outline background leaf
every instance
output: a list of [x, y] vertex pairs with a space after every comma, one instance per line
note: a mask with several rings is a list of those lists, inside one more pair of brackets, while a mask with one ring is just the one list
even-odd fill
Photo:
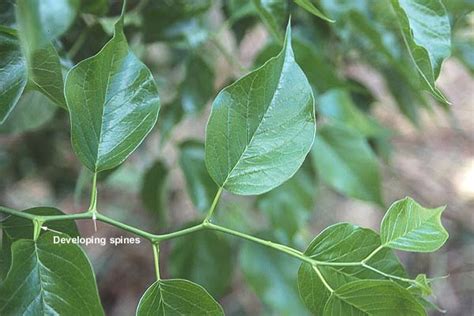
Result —
[[[48, 24], [43, 21], [44, 17], [41, 14], [41, 5], [42, 1], [36, 0], [18, 0], [16, 4], [16, 18], [18, 26], [18, 32], [22, 47], [26, 58], [28, 69], [28, 81], [30, 85], [47, 96], [58, 105], [65, 108], [66, 104], [64, 97], [64, 85], [59, 56], [51, 41], [56, 33], [48, 33]], [[48, 10], [47, 8], [42, 10]]]
[[168, 170], [165, 164], [160, 160], [156, 160], [144, 174], [141, 190], [141, 195], [142, 201], [147, 210], [153, 214], [157, 220], [157, 225], [161, 228], [166, 227], [168, 220]]
[[175, 279], [157, 281], [148, 288], [141, 299], [137, 309], [137, 316], [149, 315], [151, 314], [159, 316], [178, 314], [176, 315], [191, 315], [195, 314], [210, 315], [224, 315], [222, 308], [206, 291], [205, 289], [198, 285], [186, 280]]
[[367, 201], [371, 201], [383, 206], [381, 191], [381, 182], [378, 167], [378, 162], [373, 152], [365, 139], [355, 131], [338, 125], [327, 125], [320, 129], [317, 135], [312, 151], [312, 157], [314, 165], [323, 181], [342, 193], [352, 197]]
[[260, 16], [262, 20], [270, 32], [280, 43], [283, 39], [283, 26], [286, 20], [287, 2], [282, 0], [253, 0], [256, 10]]
[[232, 281], [233, 275], [233, 260], [234, 254], [231, 246], [227, 239], [221, 234], [211, 231], [203, 231], [177, 239], [173, 241], [170, 259], [170, 273], [174, 276], [180, 278], [188, 279], [204, 287], [212, 295], [218, 298], [223, 296], [228, 289]]
[[83, 164], [93, 172], [97, 172], [114, 168], [123, 162], [138, 146], [155, 125], [160, 107], [158, 92], [150, 71], [129, 49], [123, 30], [123, 21], [119, 20], [116, 25], [114, 37], [110, 40], [98, 54], [81, 62], [69, 71], [66, 81], [65, 89], [72, 127], [72, 142], [74, 150]]
[[332, 22], [331, 23], [335, 22], [335, 21], [329, 18], [320, 11], [311, 1], [312, 0], [294, 0], [296, 4], [297, 4], [304, 9], [314, 15], [328, 22]]
[[410, 53], [411, 58], [415, 64], [423, 82], [436, 98], [442, 102], [449, 103], [441, 92], [436, 88], [435, 83], [440, 71], [443, 60], [450, 55], [451, 47], [451, 29], [448, 16], [443, 4], [440, 0], [392, 0], [392, 4], [398, 19], [404, 41]]
[[382, 220], [381, 229], [381, 238], [384, 245], [391, 248], [408, 251], [421, 252], [431, 252], [437, 250], [445, 243], [448, 238], [448, 233], [442, 225], [441, 220], [441, 215], [445, 208], [441, 207], [433, 209], [424, 208], [411, 198], [406, 198], [392, 204]]
[[196, 140], [189, 140], [180, 144], [180, 155], [179, 160], [180, 166], [184, 174], [186, 181], [186, 185], [187, 191], [194, 205], [200, 213], [205, 213], [210, 207], [218, 189], [218, 187], [209, 175], [205, 165], [205, 151], [204, 144]]
[[314, 101], [311, 88], [304, 74], [295, 61], [291, 45], [291, 29], [289, 25], [284, 47], [278, 56], [271, 59], [263, 66], [247, 75], [221, 91], [214, 101], [206, 132], [206, 165], [211, 176], [218, 185], [233, 193], [246, 195], [263, 193], [281, 184], [293, 175], [301, 165], [312, 144], [315, 132]]

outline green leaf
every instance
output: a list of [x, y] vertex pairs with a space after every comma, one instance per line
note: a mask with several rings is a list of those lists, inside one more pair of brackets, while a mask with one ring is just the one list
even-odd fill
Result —
[[304, 74], [295, 61], [291, 45], [291, 29], [289, 24], [284, 46], [279, 55], [271, 59], [261, 67], [245, 76], [221, 91], [214, 101], [206, 132], [206, 165], [211, 176], [218, 185], [233, 193], [244, 195], [260, 194], [270, 190], [287, 180], [299, 169], [312, 145], [315, 133], [314, 99], [311, 88]]
[[[374, 231], [346, 223], [339, 223], [325, 229], [312, 241], [304, 254], [315, 260], [331, 262], [361, 262], [381, 245], [380, 237]], [[325, 304], [331, 294], [321, 281], [311, 264], [303, 263], [300, 268], [298, 274], [298, 285], [301, 297], [306, 306], [315, 314], [322, 315]], [[351, 266], [321, 266], [317, 267], [332, 289], [337, 289], [347, 283], [363, 279], [381, 279], [385, 277], [361, 265]], [[406, 277], [406, 272], [396, 256], [388, 249], [382, 249], [366, 262], [366, 264], [385, 273], [401, 277]]]
[[[0, 223], [3, 231], [2, 236], [2, 246], [0, 250], [0, 256], [3, 262], [0, 266], [0, 278], [6, 275], [11, 263], [11, 247], [14, 241], [21, 239], [33, 239], [33, 225], [31, 220], [19, 217], [11, 216], [5, 219]], [[57, 232], [65, 233], [71, 237], [77, 237], [80, 235], [74, 221], [67, 220], [65, 221], [54, 221], [45, 225], [47, 227]], [[48, 207], [37, 207], [25, 210], [23, 212], [36, 215], [64, 215], [64, 213], [56, 208]]]
[[323, 315], [372, 315], [376, 316], [421, 315], [427, 315], [424, 309], [407, 290], [393, 282], [384, 280], [375, 280], [365, 281], [357, 281], [349, 283], [339, 288], [332, 294], [325, 307]]
[[283, 40], [283, 35], [282, 28], [286, 20], [287, 10], [287, 2], [282, 0], [252, 0], [262, 20], [269, 30], [272, 35], [280, 42]]
[[291, 243], [295, 236], [308, 221], [315, 202], [315, 184], [313, 172], [311, 166], [305, 163], [292, 178], [280, 186], [258, 197], [257, 203], [259, 210], [266, 215], [269, 220], [274, 233], [280, 241], [286, 244]]
[[232, 281], [233, 275], [233, 250], [227, 239], [221, 234], [211, 231], [202, 231], [177, 239], [173, 242], [170, 257], [170, 273], [174, 276], [180, 278], [188, 279], [204, 287], [209, 293], [215, 297], [222, 297], [228, 289]]
[[215, 79], [213, 70], [201, 56], [194, 54], [187, 60], [186, 74], [185, 79], [181, 85], [179, 95], [184, 112], [190, 114], [198, 113], [202, 110], [213, 95], [214, 91], [214, 83]]
[[[72, 315], [104, 315], [100, 301], [94, 275], [87, 257], [79, 246], [72, 244], [54, 244], [54, 234], [49, 232], [40, 236], [36, 242], [31, 240], [18, 240], [12, 244], [12, 266], [5, 280], [0, 286], [0, 314], [5, 315], [40, 315], [49, 314]], [[68, 237], [59, 233], [59, 237]]]
[[65, 90], [72, 128], [72, 143], [77, 156], [86, 167], [95, 172], [111, 169], [121, 164], [140, 144], [156, 123], [160, 107], [158, 92], [154, 80], [150, 71], [129, 49], [123, 30], [123, 17], [115, 24], [115, 33], [113, 37], [98, 54], [81, 62], [71, 69], [67, 76]]
[[[80, 0], [41, 0], [37, 2], [38, 13], [40, 18], [41, 25], [44, 29], [45, 34], [51, 41], [57, 38], [67, 31], [76, 18], [80, 4]], [[38, 0], [27, 0], [33, 7], [37, 4], [33, 4]]]
[[280, 253], [274, 250], [251, 243], [245, 243], [241, 249], [239, 259], [241, 268], [247, 282], [270, 311], [265, 314], [272, 315], [307, 315], [308, 312], [301, 303], [299, 299], [295, 282], [295, 272], [298, 266], [299, 262], [293, 258]]
[[362, 135], [366, 137], [374, 137], [388, 134], [387, 131], [373, 118], [364, 113], [356, 107], [347, 91], [340, 89], [333, 89], [320, 96], [318, 105], [317, 112], [324, 116], [344, 124], [346, 126], [355, 129]]
[[0, 126], [0, 133], [13, 134], [17, 134], [35, 130], [43, 126], [53, 118], [56, 111], [57, 107], [49, 98], [39, 92], [34, 90], [31, 90], [24, 93], [20, 98], [17, 105], [10, 114], [8, 119], [4, 124]]
[[81, 3], [81, 11], [86, 13], [90, 13], [101, 16], [106, 14], [108, 12], [109, 6], [109, 1], [107, 0], [82, 0]]
[[392, 4], [398, 19], [400, 25], [402, 36], [412, 59], [415, 64], [425, 86], [437, 99], [444, 103], [449, 104], [449, 103], [442, 93], [436, 88], [435, 83], [440, 71], [442, 62], [450, 55], [451, 47], [451, 29], [449, 19], [444, 6], [440, 0], [392, 0]]
[[51, 42], [58, 33], [48, 33], [48, 24], [44, 22], [44, 18], [40, 9], [42, 1], [36, 0], [18, 0], [16, 4], [16, 16], [19, 32], [18, 32], [24, 54], [25, 54], [28, 68], [28, 83], [33, 87], [47, 96], [58, 105], [65, 108], [66, 104], [64, 97], [64, 85], [60, 60], [57, 52]]
[[26, 85], [27, 81], [26, 61], [22, 54], [20, 45], [14, 30], [6, 27], [0, 26], [0, 92], [0, 125], [4, 122], [12, 111], [17, 103]]
[[204, 144], [195, 140], [188, 140], [179, 145], [180, 155], [179, 160], [180, 166], [185, 176], [187, 192], [196, 208], [202, 213], [206, 212], [210, 207], [217, 192], [218, 188], [217, 186], [208, 173], [205, 164], [205, 151]]
[[382, 220], [381, 227], [381, 238], [384, 246], [405, 251], [424, 252], [432, 252], [440, 248], [445, 243], [448, 238], [448, 233], [441, 223], [441, 215], [445, 207], [434, 208], [434, 209], [425, 208], [412, 199], [407, 197], [392, 204]]
[[336, 21], [329, 18], [320, 11], [311, 1], [312, 0], [294, 0], [296, 4], [312, 14], [328, 22], [334, 23]]
[[160, 145], [163, 146], [165, 142], [170, 136], [172, 132], [174, 127], [184, 118], [184, 111], [178, 99], [176, 99], [171, 103], [163, 107], [160, 114], [157, 125], [160, 131]]
[[353, 130], [337, 125], [327, 125], [320, 129], [316, 137], [315, 143], [312, 150], [312, 156], [313, 162], [322, 180], [338, 191], [351, 197], [383, 205], [381, 193], [381, 182], [378, 167], [378, 162], [366, 139]]
[[165, 40], [172, 40], [190, 26], [192, 27], [187, 31], [195, 35], [202, 32], [196, 32], [196, 22], [193, 18], [205, 12], [211, 7], [212, 0], [196, 0], [192, 1], [184, 0], [165, 1], [161, 0], [159, 1], [149, 1], [143, 10], [143, 26], [144, 42], [151, 42]]
[[158, 221], [158, 226], [161, 228], [167, 226], [168, 216], [168, 170], [165, 164], [160, 160], [156, 160], [145, 173], [143, 179], [141, 190], [141, 194], [142, 202], [148, 211], [154, 215], [155, 215]]
[[223, 309], [209, 294], [205, 289], [198, 285], [186, 280], [176, 279], [170, 279], [166, 280], [161, 280], [157, 281], [150, 286], [144, 294], [139, 303], [137, 310], [137, 316], [152, 315], [160, 316], [169, 315], [224, 315]]

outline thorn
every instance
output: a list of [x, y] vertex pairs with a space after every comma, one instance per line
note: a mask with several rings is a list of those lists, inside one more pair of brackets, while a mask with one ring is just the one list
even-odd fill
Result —
[[92, 216], [92, 218], [94, 226], [94, 231], [97, 232], [97, 219], [95, 211]]
[[48, 227], [46, 226], [42, 226], [41, 228], [42, 230], [47, 231], [48, 229]]

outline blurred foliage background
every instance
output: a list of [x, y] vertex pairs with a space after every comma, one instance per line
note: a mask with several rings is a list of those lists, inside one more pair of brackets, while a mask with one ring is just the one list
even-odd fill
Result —
[[[276, 54], [280, 48], [279, 39], [291, 13], [294, 32], [293, 44], [297, 61], [305, 72], [315, 92], [318, 129], [315, 148], [302, 168], [290, 181], [262, 196], [246, 198], [225, 194], [218, 208], [216, 222], [302, 249], [321, 230], [333, 223], [344, 221], [376, 229], [387, 207], [393, 201], [408, 195], [429, 207], [448, 204], [443, 220], [450, 233], [448, 244], [434, 254], [403, 254], [402, 258], [412, 276], [423, 271], [434, 277], [448, 276], [435, 282], [436, 303], [450, 315], [472, 315], [474, 290], [474, 80], [474, 2], [470, 0], [444, 0], [452, 30], [452, 57], [444, 62], [437, 84], [453, 105], [442, 105], [421, 88], [418, 74], [403, 43], [390, 1], [368, 0], [321, 0], [313, 2], [336, 23], [329, 23], [308, 13], [291, 1], [199, 0], [128, 1], [128, 5], [125, 30], [130, 46], [152, 71], [159, 88], [162, 107], [156, 128], [130, 159], [118, 168], [100, 175], [99, 211], [123, 221], [156, 232], [165, 232], [189, 225], [200, 218], [210, 205], [217, 188], [205, 170], [203, 139], [211, 102], [219, 90]], [[27, 89], [9, 118], [0, 127], [0, 204], [21, 209], [42, 205], [57, 206], [68, 214], [87, 209], [91, 177], [75, 158], [70, 143], [68, 114], [39, 92]], [[204, 286], [224, 305], [227, 315], [307, 315], [299, 298], [295, 281], [298, 262], [282, 254], [234, 239], [204, 232], [163, 244], [163, 276], [186, 277]], [[153, 265], [148, 243], [137, 246], [91, 246], [86, 249], [96, 271], [102, 301], [108, 315], [132, 315], [138, 298], [153, 280]], [[96, 53], [111, 37], [114, 23], [120, 12], [121, 2], [105, 0], [69, 1], [74, 10], [66, 31], [54, 43], [65, 69]], [[83, 236], [121, 236], [123, 232], [103, 224], [94, 232], [92, 223], [83, 221], [79, 223]], [[3, 0], [0, 4], [0, 24], [15, 27], [14, 0]], [[62, 9], [50, 1], [51, 9], [60, 14]]]

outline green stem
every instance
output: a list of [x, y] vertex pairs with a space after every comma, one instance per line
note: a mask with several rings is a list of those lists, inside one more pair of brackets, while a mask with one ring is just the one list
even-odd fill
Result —
[[207, 229], [218, 231], [244, 239], [272, 248], [285, 253], [289, 255], [297, 258], [307, 263], [314, 264], [315, 262], [314, 260], [306, 256], [297, 250], [280, 244], [265, 240], [237, 231], [217, 225], [210, 223], [203, 223], [204, 227]]
[[[22, 212], [12, 209], [0, 206], [0, 212], [15, 216], [22, 217], [31, 220], [35, 226], [35, 239], [43, 223], [62, 220], [93, 219], [95, 215], [97, 220], [101, 221], [147, 239], [153, 243], [153, 245], [157, 245], [162, 241], [176, 238], [206, 229], [220, 232], [254, 242], [279, 251], [285, 253], [311, 265], [325, 286], [326, 286], [331, 293], [333, 290], [327, 283], [317, 266], [361, 266], [388, 278], [402, 281], [417, 285], [415, 280], [400, 277], [386, 273], [366, 264], [366, 262], [385, 247], [382, 245], [377, 248], [363, 260], [359, 262], [331, 262], [314, 260], [300, 251], [287, 246], [253, 236], [205, 221], [203, 223], [170, 233], [157, 235], [126, 224], [113, 219], [95, 211], [91, 211], [75, 214], [39, 216]], [[216, 205], [221, 192], [218, 192], [209, 213], [212, 217], [212, 212]], [[159, 255], [159, 249], [154, 246], [155, 258], [155, 266], [157, 265], [156, 256]], [[159, 270], [156, 275], [159, 276]]]
[[91, 193], [90, 201], [90, 205], [88, 210], [93, 212], [97, 212], [97, 172], [95, 172], [93, 176], [92, 186]]
[[224, 188], [220, 187], [217, 192], [215, 196], [211, 206], [209, 210], [205, 219], [204, 218], [204, 223], [205, 223], [209, 222], [217, 205], [223, 190], [223, 189]]
[[160, 275], [159, 258], [159, 254], [160, 250], [159, 247], [159, 243], [152, 243], [153, 253], [154, 257], [154, 261], [156, 277], [158, 281], [161, 280]]
[[240, 63], [234, 55], [230, 54], [220, 41], [215, 37], [210, 37], [210, 41], [221, 53], [225, 58], [229, 64], [235, 67], [241, 72], [245, 72], [247, 71], [245, 67]]

